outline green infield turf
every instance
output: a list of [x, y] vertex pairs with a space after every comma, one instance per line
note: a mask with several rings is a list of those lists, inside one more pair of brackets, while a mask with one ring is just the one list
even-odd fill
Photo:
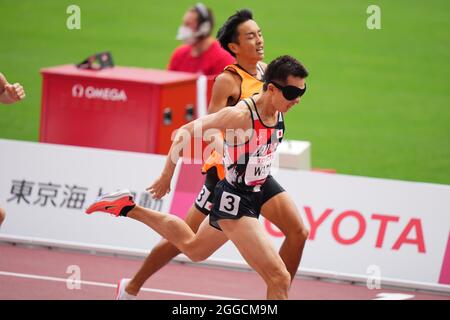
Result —
[[[366, 1], [354, 0], [332, 1], [311, 1], [285, 0], [281, 1], [204, 1], [215, 11], [216, 27], [237, 9], [245, 7], [252, 9], [265, 37], [266, 63], [281, 54], [290, 54], [300, 59], [309, 68], [308, 91], [300, 105], [287, 116], [287, 139], [311, 140], [313, 168], [334, 168], [340, 173], [407, 180], [450, 184], [450, 18], [450, 2], [434, 0], [426, 1]], [[41, 85], [40, 68], [78, 62], [94, 52], [110, 50], [117, 65], [157, 68], [165, 68], [171, 51], [179, 44], [174, 38], [183, 13], [194, 1], [108, 1], [24, 0], [12, 1], [0, 0], [0, 70], [11, 82], [20, 81], [24, 86], [28, 96], [22, 103], [0, 107], [0, 138], [37, 141], [39, 133]], [[66, 29], [67, 6], [76, 3], [81, 9], [81, 30]], [[369, 30], [365, 24], [369, 15], [365, 11], [371, 3], [381, 8], [381, 30]]]

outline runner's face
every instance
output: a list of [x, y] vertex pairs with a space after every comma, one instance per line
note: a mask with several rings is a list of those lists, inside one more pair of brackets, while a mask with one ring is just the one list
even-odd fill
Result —
[[[299, 103], [302, 97], [298, 97], [293, 100], [288, 100], [283, 96], [282, 91], [271, 84], [271, 89], [273, 93], [273, 103], [277, 109], [279, 111], [284, 113], [288, 111], [295, 105]], [[306, 84], [305, 79], [300, 78], [289, 75], [287, 79], [286, 85], [295, 86], [301, 89], [304, 89]]]
[[236, 45], [237, 51], [236, 55], [242, 58], [253, 61], [259, 61], [263, 60], [264, 56], [264, 42], [261, 30], [256, 22], [252, 20], [248, 20], [238, 26], [238, 44]]

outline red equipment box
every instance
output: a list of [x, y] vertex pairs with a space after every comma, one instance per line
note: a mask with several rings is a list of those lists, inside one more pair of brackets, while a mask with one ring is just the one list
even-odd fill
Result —
[[73, 64], [41, 69], [43, 78], [40, 138], [41, 142], [140, 152], [167, 154], [170, 145], [173, 131], [194, 118], [196, 114], [196, 86], [197, 74], [127, 67], [115, 67], [98, 71], [78, 69]]

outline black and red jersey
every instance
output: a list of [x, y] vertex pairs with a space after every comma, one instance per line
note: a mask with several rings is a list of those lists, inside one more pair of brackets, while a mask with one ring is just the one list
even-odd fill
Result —
[[275, 159], [275, 151], [283, 139], [285, 127], [283, 114], [279, 111], [277, 117], [278, 120], [274, 126], [268, 126], [263, 123], [258, 113], [254, 99], [252, 97], [243, 101], [249, 109], [251, 114], [253, 126], [251, 132], [247, 132], [248, 138], [245, 143], [233, 145], [226, 142], [225, 140], [223, 161], [225, 168], [225, 177], [228, 183], [241, 190], [246, 191], [260, 191], [260, 187], [265, 181], [271, 170], [271, 167]]

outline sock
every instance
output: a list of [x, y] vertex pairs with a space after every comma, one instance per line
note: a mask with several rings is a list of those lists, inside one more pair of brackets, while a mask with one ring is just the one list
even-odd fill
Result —
[[135, 207], [135, 204], [132, 205], [123, 207], [120, 213], [120, 217], [121, 216], [127, 217], [127, 215], [129, 212], [130, 211]]

